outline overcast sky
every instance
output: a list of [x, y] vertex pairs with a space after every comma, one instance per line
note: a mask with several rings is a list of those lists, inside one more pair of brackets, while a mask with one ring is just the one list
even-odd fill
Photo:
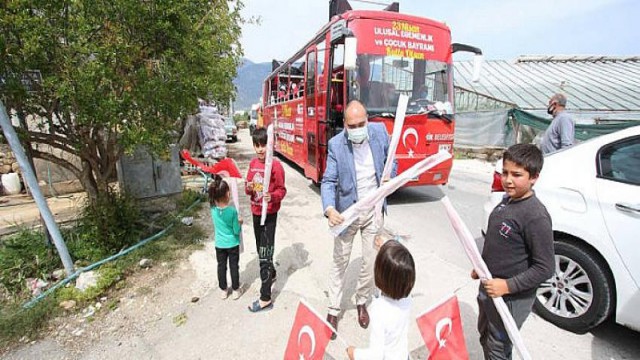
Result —
[[[510, 60], [522, 55], [600, 55], [621, 56], [640, 55], [640, 1], [636, 0], [450, 0], [443, 1], [424, 0], [400, 0], [400, 12], [433, 19], [447, 23], [451, 29], [453, 41], [481, 47], [487, 59], [499, 59]], [[245, 5], [244, 16], [261, 16], [261, 25], [244, 25], [242, 41], [245, 57], [254, 62], [267, 62], [273, 59], [284, 60], [291, 56], [313, 36], [328, 20], [329, 0], [243, 0]], [[351, 1], [352, 6], [356, 9], [372, 9], [371, 5]], [[455, 60], [466, 59], [456, 54]]]

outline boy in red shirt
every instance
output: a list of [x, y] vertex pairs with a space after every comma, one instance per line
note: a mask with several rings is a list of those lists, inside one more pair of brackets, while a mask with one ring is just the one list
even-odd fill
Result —
[[[267, 132], [265, 128], [259, 128], [254, 131], [252, 138], [256, 157], [250, 162], [246, 180], [245, 193], [250, 196], [254, 231], [259, 260], [261, 284], [259, 300], [254, 301], [248, 309], [252, 312], [257, 312], [273, 308], [271, 296], [271, 286], [277, 276], [273, 262], [274, 245], [277, 214], [282, 200], [286, 194], [284, 170], [279, 160], [274, 157], [273, 159], [268, 192], [263, 190], [267, 137]], [[263, 197], [267, 202], [267, 214], [264, 227], [260, 225]]]

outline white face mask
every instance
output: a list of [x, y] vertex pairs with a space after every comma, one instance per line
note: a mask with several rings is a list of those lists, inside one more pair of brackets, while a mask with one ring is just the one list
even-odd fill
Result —
[[353, 129], [347, 129], [348, 138], [352, 143], [359, 144], [363, 143], [368, 137], [368, 131], [367, 126], [357, 128]]

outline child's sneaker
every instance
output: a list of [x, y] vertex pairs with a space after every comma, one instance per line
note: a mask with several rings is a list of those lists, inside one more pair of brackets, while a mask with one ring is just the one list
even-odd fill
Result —
[[243, 293], [241, 288], [232, 291], [232, 298], [233, 300], [237, 300], [241, 297]]
[[225, 290], [220, 289], [220, 298], [223, 299], [223, 300], [228, 298], [229, 294], [229, 289], [223, 289]]

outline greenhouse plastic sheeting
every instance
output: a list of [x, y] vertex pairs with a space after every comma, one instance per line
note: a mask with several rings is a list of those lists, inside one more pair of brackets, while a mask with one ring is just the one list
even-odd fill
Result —
[[[602, 135], [617, 131], [635, 125], [640, 125], [640, 122], [634, 121], [624, 121], [626, 122], [601, 124], [576, 124], [575, 129], [575, 138], [579, 140], [585, 140]], [[515, 109], [511, 109], [510, 112], [516, 122], [542, 131], [546, 129], [551, 122], [551, 119], [542, 118], [521, 110]]]
[[476, 112], [462, 112], [456, 113], [455, 117], [456, 123], [455, 127], [454, 146], [482, 147], [487, 146], [504, 147], [507, 133], [510, 129], [507, 128], [507, 124], [509, 109], [504, 109], [500, 110], [496, 110]]

